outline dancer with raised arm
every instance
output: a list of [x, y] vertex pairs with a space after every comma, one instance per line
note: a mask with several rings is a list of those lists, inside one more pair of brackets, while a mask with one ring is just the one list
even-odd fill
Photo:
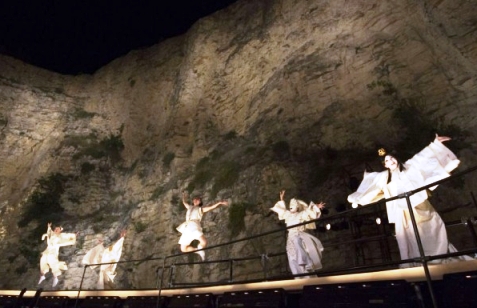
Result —
[[[286, 248], [290, 270], [294, 275], [299, 274], [303, 274], [315, 271], [322, 268], [322, 263], [321, 263], [323, 247], [321, 241], [304, 230], [309, 229], [316, 229], [316, 224], [313, 222], [308, 224], [288, 229]], [[321, 209], [325, 208], [325, 203], [321, 202], [318, 204], [311, 202], [308, 206], [305, 202], [292, 198], [290, 202], [288, 211], [284, 200], [285, 192], [283, 189], [280, 193], [280, 199], [271, 210], [277, 213], [280, 220], [285, 220], [286, 226], [291, 226], [319, 218], [321, 215]], [[305, 278], [309, 278], [309, 276], [300, 276], [295, 279]]]
[[[451, 171], [457, 167], [460, 162], [454, 154], [443, 143], [451, 138], [436, 135], [435, 140], [428, 146], [404, 163], [399, 160], [395, 153], [389, 153], [383, 148], [379, 149], [378, 153], [386, 170], [381, 172], [364, 173], [363, 180], [355, 193], [348, 196], [348, 200], [356, 208], [358, 204], [365, 205], [377, 201], [383, 198], [389, 198], [424, 186], [445, 178], [449, 176]], [[444, 222], [428, 200], [428, 191], [423, 190], [410, 196], [410, 200], [417, 225], [418, 232], [421, 239], [425, 255], [437, 255], [457, 251], [453, 245], [449, 243]], [[386, 203], [388, 221], [395, 224], [396, 239], [398, 243], [400, 254], [402, 260], [420, 257], [420, 255], [406, 199], [402, 198]], [[451, 260], [433, 260], [432, 263], [439, 263]], [[414, 266], [416, 264], [404, 264], [400, 267]], [[434, 190], [437, 185], [429, 189]], [[461, 257], [465, 259], [470, 257]]]
[[62, 233], [63, 228], [59, 226], [55, 227], [54, 232], [51, 227], [52, 223], [48, 223], [47, 232], [42, 235], [42, 241], [46, 239], [47, 243], [47, 247], [42, 253], [40, 261], [40, 272], [41, 276], [38, 284], [40, 284], [46, 279], [45, 274], [51, 270], [52, 274], [54, 278], [53, 280], [52, 287], [56, 286], [58, 282], [58, 276], [60, 276], [63, 271], [68, 269], [66, 263], [63, 261], [59, 261], [58, 257], [59, 253], [59, 247], [73, 245], [76, 243], [76, 233]]
[[[205, 260], [205, 251], [201, 250], [207, 246], [207, 240], [203, 233], [201, 225], [201, 220], [204, 214], [222, 205], [228, 205], [228, 201], [222, 201], [206, 206], [202, 206], [202, 200], [199, 196], [192, 199], [192, 205], [188, 204], [186, 200], [186, 195], [184, 192], [182, 200], [184, 206], [187, 210], [186, 215], [186, 221], [177, 227], [177, 230], [182, 234], [179, 240], [180, 248], [182, 252], [190, 252], [195, 251], [200, 256], [202, 260]], [[194, 240], [198, 240], [199, 244], [196, 248], [190, 245]]]

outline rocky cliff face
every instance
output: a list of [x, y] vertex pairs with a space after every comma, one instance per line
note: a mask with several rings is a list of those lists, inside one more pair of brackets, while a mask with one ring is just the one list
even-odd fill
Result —
[[[459, 170], [476, 165], [477, 26], [476, 3], [469, 1], [432, 0], [409, 1], [348, 1], [265, 0], [239, 2], [224, 10], [197, 22], [187, 34], [116, 60], [92, 75], [63, 76], [33, 67], [7, 57], [0, 57], [0, 238], [0, 288], [36, 287], [39, 253], [44, 248], [39, 240], [49, 220], [62, 225], [66, 231], [80, 231], [80, 239], [75, 246], [61, 249], [61, 258], [67, 260], [70, 269], [61, 276], [60, 288], [77, 288], [83, 273], [80, 263], [85, 252], [96, 244], [96, 236], [103, 235], [107, 243], [116, 240], [121, 229], [128, 230], [122, 259], [133, 260], [161, 257], [179, 252], [175, 227], [183, 221], [185, 213], [180, 200], [182, 191], [203, 195], [206, 202], [227, 198], [232, 204], [206, 214], [203, 224], [210, 243], [215, 244], [279, 228], [278, 220], [267, 211], [278, 198], [279, 189], [287, 189], [287, 195], [327, 202], [331, 215], [344, 204], [351, 190], [347, 184], [351, 176], [359, 177], [366, 164], [376, 169], [375, 150], [381, 144], [399, 148], [406, 156], [416, 152], [432, 140], [434, 131], [455, 137], [449, 145], [463, 161]], [[444, 185], [436, 191], [433, 202], [446, 219], [459, 219], [461, 215], [476, 215], [468, 194], [477, 187], [477, 175], [471, 174], [456, 184]], [[277, 253], [284, 250], [283, 232], [263, 238], [216, 249], [209, 253], [209, 259]], [[116, 281], [123, 288], [154, 288], [157, 282], [156, 269], [163, 263], [157, 261], [120, 264]], [[224, 281], [221, 264], [205, 268], [197, 265], [182, 267], [176, 274], [178, 280]], [[353, 259], [344, 247], [329, 250], [324, 260], [325, 267], [338, 267]], [[236, 267], [237, 279], [254, 278], [249, 268], [261, 269], [260, 262]], [[349, 239], [349, 229], [339, 233], [318, 235], [326, 243]], [[286, 271], [286, 257], [281, 257], [270, 266], [275, 274]], [[94, 287], [97, 273], [88, 268], [84, 288]], [[456, 237], [458, 248], [465, 248], [466, 241]], [[193, 255], [181, 260], [199, 260]]]

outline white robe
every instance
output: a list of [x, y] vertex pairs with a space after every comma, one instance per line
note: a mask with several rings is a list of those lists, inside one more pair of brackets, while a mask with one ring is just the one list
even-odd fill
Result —
[[187, 209], [186, 217], [186, 221], [177, 227], [176, 230], [182, 233], [178, 243], [182, 245], [190, 245], [192, 241], [200, 238], [203, 234], [202, 228], [200, 223], [203, 216], [203, 212], [201, 206], [196, 206], [186, 205]]
[[[121, 237], [118, 241], [104, 249], [103, 243], [99, 244], [87, 252], [82, 261], [83, 264], [94, 264], [115, 262], [119, 261], [122, 253], [122, 249], [124, 241], [124, 237]], [[100, 266], [100, 270], [99, 277], [97, 284], [97, 289], [104, 289], [105, 284], [114, 284], [114, 279], [117, 273], [116, 272], [117, 263], [112, 264], [104, 264]], [[91, 268], [95, 268], [97, 266], [91, 266]]]
[[[348, 202], [364, 205], [377, 201], [383, 198], [389, 198], [421, 187], [445, 178], [449, 176], [451, 171], [457, 167], [460, 162], [452, 152], [439, 141], [435, 141], [403, 164], [404, 168], [401, 172], [398, 167], [391, 173], [391, 182], [387, 184], [389, 171], [365, 173], [362, 181], [356, 192], [348, 196]], [[424, 190], [410, 196], [410, 200], [416, 220], [425, 255], [431, 256], [456, 251], [453, 245], [449, 243], [444, 223], [439, 215], [428, 201], [428, 192]], [[400, 252], [401, 259], [415, 258], [420, 256], [407, 204], [406, 197], [387, 202], [386, 206], [389, 223], [395, 223], [396, 237]], [[436, 264], [445, 260], [434, 260]], [[429, 188], [433, 191], [437, 186]]]
[[[310, 223], [305, 225], [295, 227], [288, 230], [287, 242], [286, 247], [289, 265], [290, 269], [293, 274], [302, 274], [317, 270], [322, 268], [321, 257], [322, 259], [322, 252], [324, 249], [320, 240], [305, 231], [307, 229], [316, 229], [315, 223]], [[294, 212], [287, 210], [284, 201], [278, 201], [271, 210], [277, 213], [280, 220], [285, 220], [286, 226], [291, 226], [311, 220], [319, 218], [321, 215], [321, 211], [317, 212], [312, 209], [311, 206], [307, 206], [303, 201], [298, 201], [304, 208], [302, 211]], [[298, 278], [308, 278], [308, 276], [295, 277]]]
[[59, 247], [65, 246], [74, 245], [76, 241], [76, 234], [72, 233], [63, 233], [57, 234], [52, 231], [50, 226], [48, 228], [47, 233], [42, 235], [42, 240], [47, 239], [47, 247], [42, 253], [40, 261], [40, 271], [43, 276], [46, 273], [51, 269], [52, 273], [56, 277], [60, 275], [62, 270], [67, 270], [67, 264], [63, 261], [59, 261], [58, 257], [59, 253]]

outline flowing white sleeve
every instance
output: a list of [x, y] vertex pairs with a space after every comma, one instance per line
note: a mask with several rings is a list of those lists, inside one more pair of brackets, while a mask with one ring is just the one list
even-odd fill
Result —
[[[306, 221], [318, 219], [321, 215], [321, 211], [316, 204], [312, 201], [311, 201], [309, 205], [301, 201], [304, 208], [302, 212], [302, 218], [303, 222]], [[306, 229], [316, 229], [316, 225], [314, 222], [307, 224], [305, 226]]]
[[[115, 243], [104, 249], [101, 260], [101, 263], [117, 262], [120, 260], [122, 252], [124, 240], [124, 236], [117, 241]], [[111, 272], [114, 272], [116, 268], [117, 264], [118, 263], [113, 263], [115, 264], [106, 265], [102, 265], [102, 268], [109, 268]]]
[[311, 201], [309, 205], [306, 208], [310, 215], [311, 219], [316, 219], [320, 218], [322, 213], [319, 207], [312, 201]]
[[284, 201], [279, 201], [274, 205], [275, 206], [269, 209], [277, 213], [280, 220], [284, 220], [286, 217], [287, 209]]
[[[83, 257], [82, 264], [97, 264], [101, 263], [101, 261], [102, 255], [105, 249], [102, 243], [97, 245], [87, 252], [85, 256]], [[97, 266], [91, 266], [91, 268], [95, 268]]]
[[[413, 168], [419, 171], [424, 182], [423, 186], [445, 178], [449, 176], [451, 171], [455, 169], [459, 165], [460, 161], [455, 155], [455, 154], [439, 141], [435, 140], [428, 146], [407, 161], [404, 165], [407, 168]], [[436, 186], [430, 188], [435, 190]]]
[[74, 233], [61, 233], [60, 236], [60, 240], [58, 244], [58, 246], [65, 246], [74, 245], [76, 242], [76, 234]]
[[387, 171], [379, 172], [371, 172], [369, 173], [365, 171], [363, 177], [363, 179], [356, 192], [353, 193], [348, 196], [348, 202], [353, 203], [364, 205], [375, 202], [385, 197], [384, 196], [382, 188], [386, 184], [387, 178]]

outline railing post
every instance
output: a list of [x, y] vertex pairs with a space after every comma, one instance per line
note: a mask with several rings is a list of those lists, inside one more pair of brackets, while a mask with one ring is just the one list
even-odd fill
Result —
[[156, 308], [160, 308], [160, 301], [162, 289], [162, 285], [163, 281], [164, 271], [165, 267], [166, 257], [164, 257], [163, 260], [161, 275], [160, 283], [158, 287], [158, 298], [156, 304]]
[[477, 201], [472, 191], [471, 194], [470, 192], [473, 202], [474, 205], [477, 209]]
[[407, 192], [402, 195], [405, 196], [410, 216], [418, 247], [420, 255], [420, 258], [424, 268], [426, 279], [428, 286], [433, 305], [434, 308], [438, 307], [435, 297], [431, 281], [432, 281], [429, 270], [428, 266], [427, 261], [418, 229], [412, 206], [410, 200], [411, 193]]
[[262, 266], [264, 270], [264, 279], [267, 280], [268, 278], [268, 261], [267, 263], [268, 255], [266, 254], [262, 254], [261, 257]]
[[175, 267], [175, 266], [173, 263], [170, 267], [169, 283], [169, 287], [173, 287], [174, 283]]
[[85, 275], [86, 270], [89, 266], [90, 265], [85, 265], [84, 268], [78, 292], [75, 303], [74, 308], [76, 308], [78, 304], [79, 298], [83, 283]]
[[232, 283], [233, 281], [233, 267], [234, 261], [235, 260], [231, 259], [229, 261], [229, 282]]
[[477, 248], [477, 235], [476, 233], [473, 225], [475, 221], [474, 218], [464, 217], [462, 217], [461, 220], [463, 224], [467, 226], [471, 235], [474, 246], [475, 247]]

